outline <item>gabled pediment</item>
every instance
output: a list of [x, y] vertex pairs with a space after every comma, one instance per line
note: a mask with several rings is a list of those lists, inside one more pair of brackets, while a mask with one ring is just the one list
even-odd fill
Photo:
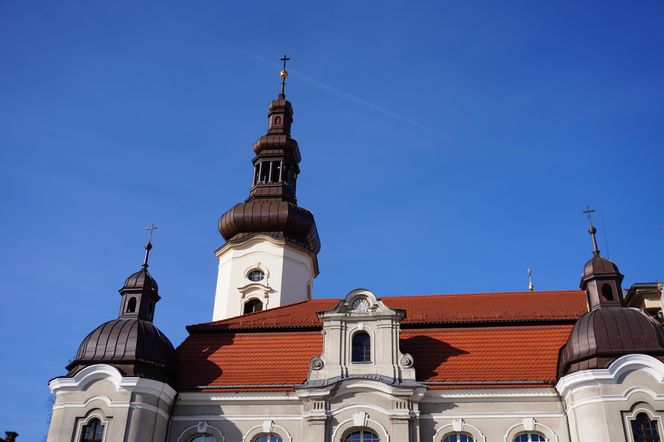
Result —
[[361, 319], [372, 319], [393, 317], [398, 321], [404, 319], [406, 314], [404, 310], [398, 309], [392, 309], [388, 307], [369, 290], [360, 288], [352, 291], [339, 301], [336, 306], [332, 309], [318, 313], [318, 318], [324, 321], [327, 319], [340, 319], [340, 317], [347, 317]]

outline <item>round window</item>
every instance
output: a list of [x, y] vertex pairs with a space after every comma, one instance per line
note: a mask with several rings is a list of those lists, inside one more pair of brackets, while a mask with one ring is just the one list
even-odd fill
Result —
[[261, 270], [252, 270], [247, 276], [249, 280], [256, 282], [259, 281], [263, 280], [265, 276], [264, 272]]

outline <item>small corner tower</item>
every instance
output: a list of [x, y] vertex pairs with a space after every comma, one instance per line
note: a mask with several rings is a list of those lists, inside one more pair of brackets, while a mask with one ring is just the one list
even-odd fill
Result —
[[597, 244], [596, 234], [597, 230], [591, 223], [588, 231], [592, 238], [593, 248], [593, 257], [585, 264], [580, 284], [580, 288], [585, 291], [589, 308], [593, 310], [602, 306], [624, 306], [622, 289], [621, 285], [623, 277], [615, 263], [601, 256]]
[[584, 266], [580, 287], [585, 291], [589, 310], [577, 320], [566, 343], [560, 350], [558, 365], [558, 377], [579, 371], [598, 368], [606, 368], [620, 356], [631, 354], [646, 354], [664, 361], [664, 328], [656, 321], [638, 308], [625, 307], [623, 299], [621, 284], [623, 277], [615, 263], [601, 256], [597, 245], [596, 234], [597, 230], [591, 223], [588, 231], [591, 235], [593, 246], [593, 256]]
[[139, 271], [129, 276], [120, 290], [121, 299], [118, 317], [102, 324], [87, 335], [80, 345], [74, 359], [67, 366], [68, 374], [50, 380], [49, 386], [55, 398], [47, 442], [66, 442], [84, 440], [125, 441], [132, 442], [165, 440], [170, 410], [175, 399], [178, 379], [178, 360], [171, 341], [152, 323], [155, 303], [160, 300], [157, 283], [148, 271], [148, 259], [152, 244], [148, 241], [143, 265]]
[[218, 228], [226, 243], [216, 251], [219, 266], [213, 316], [214, 321], [310, 299], [313, 286], [313, 280], [318, 274], [317, 255], [320, 249], [320, 241], [312, 213], [297, 205], [296, 188], [301, 158], [297, 141], [290, 136], [293, 119], [293, 109], [291, 103], [285, 98], [286, 62], [288, 58], [283, 56], [284, 67], [281, 73], [281, 90], [279, 96], [268, 105], [268, 131], [253, 144], [254, 152], [252, 182], [248, 198], [223, 214], [219, 221]]

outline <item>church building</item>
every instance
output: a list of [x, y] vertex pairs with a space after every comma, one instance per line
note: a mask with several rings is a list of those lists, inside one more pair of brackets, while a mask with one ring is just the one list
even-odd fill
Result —
[[148, 270], [152, 242], [147, 242], [143, 266], [127, 278], [120, 292], [118, 317], [98, 326], [83, 339], [66, 373], [49, 381], [55, 397], [47, 442], [626, 442], [661, 441], [664, 433], [664, 329], [661, 322], [661, 285], [643, 285], [630, 290], [626, 300], [618, 265], [600, 255], [592, 224], [589, 231], [593, 247], [582, 270], [580, 290], [387, 297], [360, 287], [337, 299], [317, 299], [312, 296], [321, 245], [313, 213], [297, 204], [297, 186], [301, 157], [297, 141], [290, 136], [294, 110], [283, 91], [287, 73], [281, 70], [281, 93], [269, 104], [267, 133], [254, 142], [249, 196], [223, 214], [217, 224], [224, 243], [216, 251], [218, 274], [211, 322], [187, 326], [188, 337], [176, 348], [153, 323], [160, 298], [157, 282]]

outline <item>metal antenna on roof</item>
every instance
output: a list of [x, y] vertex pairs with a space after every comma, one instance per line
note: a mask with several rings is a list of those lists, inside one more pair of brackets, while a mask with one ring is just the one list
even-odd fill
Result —
[[145, 251], [146, 249], [144, 260], [142, 267], [146, 268], [148, 267], [148, 263], [150, 251], [152, 248], [151, 240], [153, 233], [157, 228], [157, 226], [153, 224], [151, 224], [145, 229], [149, 232], [148, 237], [148, 241], [145, 245]]
[[533, 273], [531, 268], [528, 268], [528, 279], [529, 283], [528, 285], [528, 289], [530, 292], [534, 292], [535, 288], [535, 287], [532, 280], [532, 273]]
[[588, 231], [592, 237], [593, 247], [593, 254], [598, 255], [600, 254], [598, 247], [596, 238], [596, 234], [597, 230], [592, 223], [592, 214], [596, 211], [590, 208], [590, 206], [586, 206], [588, 207], [582, 213], [586, 214], [589, 221], [589, 227]]
[[280, 70], [281, 84], [280, 98], [285, 98], [285, 81], [288, 75], [288, 73], [286, 70], [286, 62], [291, 59], [286, 55], [285, 55], [279, 60], [283, 61], [283, 67], [281, 71]]

